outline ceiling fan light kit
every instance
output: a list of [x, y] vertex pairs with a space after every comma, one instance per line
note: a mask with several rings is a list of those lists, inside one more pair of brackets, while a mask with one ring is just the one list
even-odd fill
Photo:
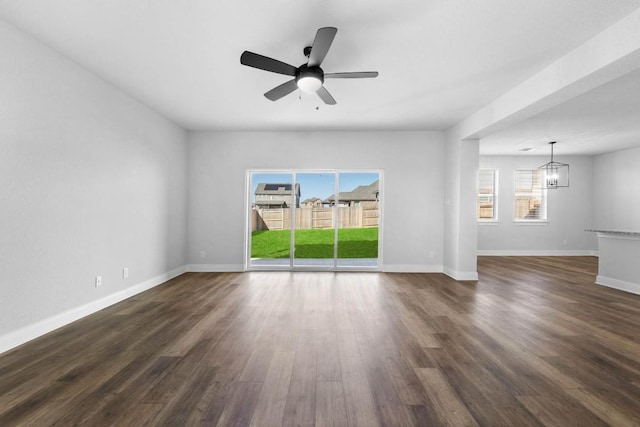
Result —
[[355, 72], [325, 73], [320, 66], [329, 49], [338, 30], [334, 27], [323, 27], [318, 30], [312, 46], [308, 46], [303, 49], [304, 55], [308, 57], [308, 62], [298, 67], [293, 66], [271, 58], [248, 51], [243, 52], [240, 59], [241, 64], [271, 72], [295, 77], [263, 94], [268, 100], [275, 101], [289, 94], [297, 89], [307, 93], [316, 93], [327, 105], [335, 105], [336, 101], [324, 86], [325, 78], [374, 78], [378, 76], [378, 72]]
[[308, 93], [315, 93], [323, 85], [324, 81], [324, 73], [320, 67], [309, 67], [305, 65], [299, 67], [299, 71], [296, 76], [295, 80], [298, 87], [301, 90]]

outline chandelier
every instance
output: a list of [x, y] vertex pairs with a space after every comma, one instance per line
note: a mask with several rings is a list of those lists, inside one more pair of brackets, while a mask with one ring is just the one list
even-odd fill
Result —
[[550, 189], [555, 189], [561, 187], [569, 187], [569, 165], [565, 163], [556, 162], [553, 157], [555, 141], [549, 143], [551, 146], [551, 161], [538, 168], [544, 172], [543, 183], [543, 188]]

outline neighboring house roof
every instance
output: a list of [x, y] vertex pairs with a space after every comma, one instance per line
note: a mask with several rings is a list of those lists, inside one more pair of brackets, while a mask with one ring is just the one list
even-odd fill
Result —
[[[349, 192], [340, 192], [338, 197], [339, 201], [374, 201], [378, 200], [379, 186], [379, 180], [377, 180], [372, 183], [368, 185], [358, 186], [353, 190]], [[335, 194], [330, 195], [332, 196], [327, 197], [326, 202], [331, 202], [335, 200]]]
[[323, 201], [319, 198], [317, 197], [314, 197], [307, 199], [302, 202], [303, 204], [314, 203], [319, 201], [321, 202]]
[[[255, 191], [255, 195], [291, 195], [292, 187], [292, 183], [259, 183]], [[300, 185], [295, 183], [295, 193], [300, 196]]]

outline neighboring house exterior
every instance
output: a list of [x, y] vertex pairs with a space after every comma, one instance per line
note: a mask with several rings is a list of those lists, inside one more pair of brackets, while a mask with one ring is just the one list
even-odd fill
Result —
[[267, 209], [286, 208], [293, 205], [297, 208], [300, 207], [300, 185], [295, 183], [295, 191], [292, 192], [293, 184], [289, 183], [259, 183], [255, 191], [255, 209]]
[[[359, 186], [349, 192], [340, 192], [338, 196], [338, 206], [359, 206], [361, 202], [375, 202], [379, 200], [379, 180], [377, 180], [368, 185]], [[335, 194], [334, 194], [325, 199], [324, 203], [333, 206], [336, 202]]]
[[313, 197], [313, 198], [305, 199], [301, 204], [302, 207], [323, 207], [324, 204], [321, 198]]

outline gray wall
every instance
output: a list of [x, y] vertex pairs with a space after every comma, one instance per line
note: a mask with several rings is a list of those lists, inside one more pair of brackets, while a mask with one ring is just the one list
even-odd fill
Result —
[[513, 193], [514, 189], [513, 173], [514, 169], [534, 169], [549, 161], [549, 157], [539, 156], [480, 156], [479, 168], [499, 169], [498, 211], [499, 223], [478, 225], [478, 254], [527, 255], [525, 254], [568, 255], [591, 254], [598, 249], [595, 234], [583, 231], [593, 227], [594, 200], [592, 193], [592, 156], [577, 156], [559, 157], [555, 160], [570, 164], [570, 187], [548, 190], [547, 209], [548, 224], [516, 224], [513, 219], [514, 203]]
[[594, 228], [634, 231], [640, 231], [640, 147], [596, 156], [593, 162]]
[[[384, 270], [442, 271], [443, 223], [444, 145], [443, 134], [437, 132], [197, 132], [189, 134], [189, 160], [188, 261], [194, 269], [239, 270], [244, 262], [246, 171], [251, 169], [384, 169], [383, 201], [384, 205]], [[205, 258], [200, 258], [200, 251], [205, 251]]]
[[[0, 345], [3, 335], [96, 301], [184, 265], [186, 236], [186, 136], [183, 131], [144, 106], [68, 60], [0, 20]], [[97, 289], [93, 283], [96, 275], [103, 275], [103, 285]], [[129, 267], [129, 278], [122, 279], [122, 267]]]

